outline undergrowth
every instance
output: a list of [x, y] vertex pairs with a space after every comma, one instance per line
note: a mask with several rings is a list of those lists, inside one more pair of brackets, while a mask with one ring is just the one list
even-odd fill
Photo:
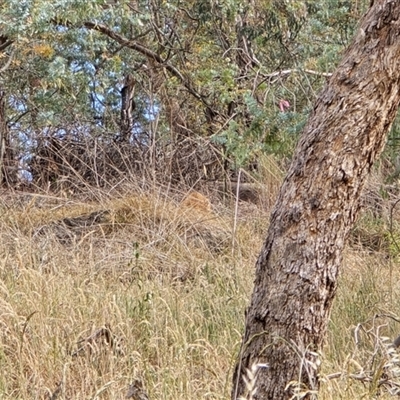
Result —
[[[139, 398], [145, 394], [151, 399], [230, 399], [232, 369], [239, 351], [246, 307], [251, 293], [255, 262], [267, 228], [270, 208], [241, 203], [235, 215], [235, 207], [216, 202], [210, 207], [192, 206], [181, 201], [188, 193], [172, 197], [167, 191], [143, 192], [133, 188], [120, 196], [105, 195], [92, 202], [50, 196], [7, 194], [0, 203], [0, 399], [112, 399]], [[346, 251], [337, 296], [332, 313], [326, 345], [322, 354], [321, 399], [388, 398], [396, 388], [398, 361], [390, 343], [400, 332], [400, 324], [397, 319], [400, 302], [400, 274], [394, 244], [387, 239], [388, 219], [382, 215], [373, 220], [366, 217], [359, 220]], [[277, 186], [271, 185], [269, 204], [275, 196]], [[374, 248], [367, 247], [372, 236]]]

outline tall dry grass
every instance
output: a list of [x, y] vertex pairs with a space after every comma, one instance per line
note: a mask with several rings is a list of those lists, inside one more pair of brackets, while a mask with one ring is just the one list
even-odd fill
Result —
[[[264, 189], [263, 203], [258, 205], [239, 204], [237, 214], [233, 204], [227, 205], [214, 201], [212, 209], [193, 206], [180, 202], [188, 193], [170, 195], [166, 189], [142, 192], [133, 186], [117, 197], [108, 193], [96, 194], [95, 202], [47, 195], [1, 194], [0, 208], [0, 399], [102, 399], [145, 398], [161, 400], [230, 399], [232, 368], [239, 350], [246, 306], [252, 289], [254, 265], [268, 225], [268, 214], [282, 176], [278, 166], [268, 159], [258, 181]], [[400, 331], [400, 324], [395, 319], [399, 313], [400, 284], [399, 253], [389, 237], [387, 216], [374, 216], [364, 213], [357, 226], [346, 254], [322, 360], [321, 399], [346, 399], [371, 398], [382, 392], [382, 398], [389, 398], [389, 390], [396, 390], [398, 357], [388, 344]], [[367, 238], [382, 237], [381, 242]], [[394, 233], [398, 231], [396, 214]]]

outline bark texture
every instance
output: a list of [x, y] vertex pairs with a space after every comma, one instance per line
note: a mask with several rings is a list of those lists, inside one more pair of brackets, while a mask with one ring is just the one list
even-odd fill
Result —
[[269, 364], [259, 368], [255, 384], [257, 391], [253, 399], [289, 399], [296, 390], [307, 392], [310, 399], [318, 388], [318, 352], [323, 344], [332, 303], [336, 291], [338, 270], [342, 260], [342, 252], [346, 237], [356, 217], [361, 191], [371, 167], [383, 149], [387, 133], [399, 107], [400, 95], [400, 1], [386, 0], [375, 0], [363, 19], [353, 42], [344, 54], [342, 61], [319, 97], [297, 146], [295, 154], [272, 214], [268, 234], [257, 263], [255, 285], [246, 319], [246, 327], [241, 351], [234, 375], [232, 399], [246, 395], [246, 386], [242, 378], [253, 364]]

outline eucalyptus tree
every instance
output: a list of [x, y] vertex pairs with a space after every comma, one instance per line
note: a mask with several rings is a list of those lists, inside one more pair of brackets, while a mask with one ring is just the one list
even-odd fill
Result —
[[282, 186], [271, 219], [268, 234], [257, 263], [255, 286], [246, 318], [246, 329], [234, 379], [233, 400], [246, 395], [246, 369], [257, 368], [254, 399], [315, 398], [319, 385], [319, 352], [322, 347], [337, 285], [337, 278], [346, 237], [357, 216], [361, 192], [369, 171], [383, 149], [389, 129], [396, 116], [400, 100], [400, 2], [391, 0], [375, 0], [362, 20], [354, 39], [343, 55], [342, 60], [317, 99], [297, 146], [290, 168]]
[[[130, 34], [140, 31], [142, 24], [140, 19], [130, 20], [123, 18], [126, 8], [122, 3], [117, 7], [111, 8], [104, 2], [61, 1], [57, 2], [43, 1], [29, 2], [6, 1], [1, 3], [0, 30], [2, 35], [0, 80], [6, 106], [5, 117], [7, 121], [9, 141], [25, 159], [34, 155], [37, 148], [49, 147], [49, 138], [72, 138], [76, 140], [89, 137], [102, 138], [105, 142], [119, 139], [128, 128], [137, 131], [146, 121], [148, 97], [138, 90], [134, 104], [136, 113], [132, 115], [132, 95], [127, 102], [123, 95], [129, 73], [143, 63], [143, 57], [126, 49], [112, 39], [83, 27], [85, 19], [101, 20], [123, 31], [129, 30]], [[140, 85], [144, 80], [136, 79]]]
[[[301, 127], [315, 92], [322, 84], [334, 61], [336, 52], [346, 40], [360, 11], [358, 3], [331, 0], [322, 2], [296, 1], [285, 3], [279, 1], [263, 2], [200, 0], [193, 2], [147, 0], [129, 1], [83, 0], [35, 1], [4, 0], [0, 6], [1, 87], [4, 93], [9, 131], [13, 143], [36, 144], [36, 137], [65, 136], [65, 129], [132, 145], [144, 145], [144, 152], [151, 155], [148, 162], [162, 166], [177, 164], [168, 173], [178, 172], [178, 180], [188, 175], [184, 162], [198, 170], [195, 181], [209, 166], [229, 159], [243, 164], [262, 151], [285, 151]], [[281, 113], [279, 106], [281, 99], [291, 106]], [[209, 152], [188, 160], [187, 154], [204, 153], [204, 148]]]

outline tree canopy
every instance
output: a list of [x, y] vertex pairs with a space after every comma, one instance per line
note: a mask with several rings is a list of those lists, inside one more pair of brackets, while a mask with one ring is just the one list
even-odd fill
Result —
[[[30, 1], [4, 0], [0, 7], [0, 88], [4, 101], [7, 138], [4, 176], [12, 183], [19, 180], [21, 175], [38, 184], [57, 183], [66, 172], [59, 169], [67, 164], [84, 180], [93, 175], [93, 165], [100, 161], [86, 158], [76, 148], [77, 144], [93, 141], [110, 147], [103, 152], [113, 161], [123, 148], [128, 148], [132, 168], [149, 173], [153, 178], [193, 184], [205, 179], [220, 179], [223, 174], [234, 174], [235, 168], [250, 166], [261, 152], [289, 155], [317, 93], [335, 67], [341, 51], [348, 42], [369, 1], [299, 1], [257, 0], [249, 3], [243, 0], [197, 0], [193, 2], [148, 0], [129, 1], [91, 0]], [[58, 171], [43, 176], [42, 171], [55, 163]], [[129, 88], [129, 111], [124, 96], [124, 88]], [[87, 167], [79, 167], [71, 160], [79, 160]], [[116, 169], [123, 169], [121, 159]], [[50, 155], [58, 152], [58, 158]]]

